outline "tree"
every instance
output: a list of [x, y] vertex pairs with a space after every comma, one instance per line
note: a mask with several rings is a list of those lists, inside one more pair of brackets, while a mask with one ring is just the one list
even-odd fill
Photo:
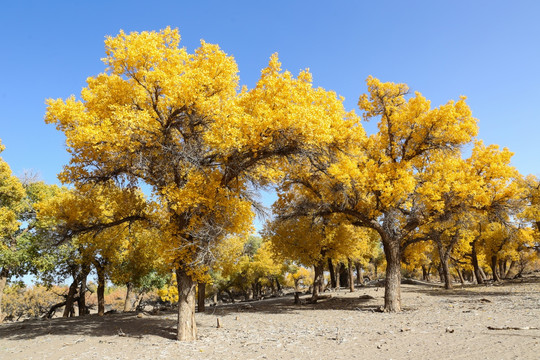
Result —
[[[25, 194], [24, 188], [19, 180], [13, 176], [9, 165], [0, 157], [0, 323], [3, 319], [2, 310], [2, 303], [3, 291], [10, 276], [15, 272], [21, 264], [21, 236], [24, 230], [21, 231], [20, 213], [23, 211], [23, 201]], [[5, 148], [0, 141], [0, 154]]]
[[[385, 311], [396, 312], [401, 310], [400, 283], [401, 279], [400, 266], [402, 252], [410, 244], [418, 240], [413, 237], [415, 229], [428, 220], [423, 215], [420, 196], [422, 187], [427, 186], [430, 180], [421, 174], [427, 162], [436, 162], [447, 154], [456, 151], [462, 145], [470, 142], [477, 132], [477, 124], [463, 98], [456, 102], [452, 101], [435, 109], [431, 109], [430, 102], [419, 93], [407, 99], [408, 87], [404, 84], [384, 83], [369, 76], [367, 81], [369, 93], [360, 96], [359, 105], [366, 121], [373, 118], [379, 119], [378, 132], [358, 142], [356, 149], [335, 153], [332, 158], [326, 157], [308, 172], [296, 171], [291, 176], [290, 182], [304, 188], [304, 197], [298, 200], [290, 214], [325, 214], [338, 212], [348, 216], [353, 224], [371, 228], [380, 234], [387, 263], [385, 289]], [[359, 126], [351, 130], [364, 133]]]
[[277, 56], [273, 56], [254, 89], [238, 91], [238, 70], [233, 58], [221, 51], [218, 46], [204, 43], [192, 55], [179, 46], [179, 31], [168, 28], [160, 32], [124, 33], [106, 39], [106, 72], [88, 79], [88, 86], [83, 89], [80, 102], [73, 97], [66, 100], [49, 100], [46, 121], [65, 133], [72, 158], [60, 176], [61, 180], [78, 185], [111, 180], [133, 186], [143, 183], [149, 186], [165, 213], [161, 231], [169, 238], [161, 252], [170, 255], [167, 262], [175, 268], [178, 280], [179, 302], [177, 339], [192, 340], [196, 338], [194, 315], [195, 282], [208, 271], [206, 264], [216, 244], [228, 234], [239, 232], [251, 222], [251, 191], [254, 187], [277, 180], [282, 174], [283, 159], [308, 154], [335, 140], [334, 134], [342, 133], [352, 125], [343, 109], [342, 102], [334, 93], [312, 87], [310, 74], [302, 71], [296, 80], [290, 73], [281, 71]]

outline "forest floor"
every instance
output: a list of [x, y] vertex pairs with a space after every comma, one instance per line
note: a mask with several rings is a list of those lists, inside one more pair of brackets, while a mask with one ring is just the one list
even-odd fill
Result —
[[[405, 311], [398, 313], [382, 313], [377, 311], [384, 303], [384, 289], [376, 286], [360, 287], [353, 293], [343, 290], [326, 294], [332, 296], [315, 304], [294, 305], [292, 296], [208, 308], [206, 313], [196, 313], [199, 340], [192, 342], [178, 342], [174, 340], [176, 316], [174, 312], [164, 312], [152, 315], [147, 313], [129, 313], [44, 320], [35, 320], [0, 325], [0, 359], [288, 359], [463, 359], [540, 359], [540, 277], [536, 276], [485, 286], [470, 285], [445, 291], [436, 283], [402, 284], [402, 303]], [[222, 323], [217, 329], [217, 319]]]

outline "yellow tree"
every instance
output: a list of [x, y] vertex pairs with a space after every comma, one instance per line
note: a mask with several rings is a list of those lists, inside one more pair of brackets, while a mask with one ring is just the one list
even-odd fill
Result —
[[[314, 267], [314, 286], [312, 296], [312, 301], [316, 301], [323, 284], [323, 275], [324, 265], [328, 258], [350, 261], [350, 271], [352, 271], [352, 264], [353, 260], [362, 256], [364, 250], [369, 250], [372, 244], [368, 244], [372, 238], [367, 234], [368, 229], [356, 228], [348, 223], [344, 217], [339, 215], [335, 215], [324, 218], [314, 218], [306, 216], [294, 217], [288, 219], [278, 218], [265, 226], [265, 236], [269, 239], [273, 252], [283, 260], [291, 260], [304, 265]], [[280, 206], [285, 206], [282, 202], [277, 201]], [[280, 210], [275, 206], [276, 211]]]
[[519, 212], [521, 212], [524, 195], [524, 190], [519, 181], [520, 175], [516, 169], [510, 165], [512, 154], [507, 148], [501, 149], [496, 145], [486, 146], [480, 141], [475, 143], [471, 156], [466, 160], [469, 167], [470, 182], [476, 184], [470, 198], [470, 206], [475, 215], [474, 224], [471, 228], [474, 234], [470, 242], [471, 250], [469, 254], [477, 282], [482, 283], [484, 279], [478, 260], [478, 252], [479, 240], [483, 237], [490, 223], [497, 223], [516, 228], [520, 225], [515, 223]]
[[[400, 282], [401, 278], [400, 267], [401, 255], [405, 247], [416, 240], [411, 236], [416, 228], [428, 220], [423, 216], [420, 193], [427, 180], [421, 175], [427, 161], [435, 161], [446, 153], [456, 151], [462, 145], [468, 143], [477, 132], [477, 124], [463, 98], [432, 109], [429, 101], [419, 93], [407, 99], [408, 87], [404, 84], [385, 83], [370, 77], [367, 81], [369, 93], [361, 96], [359, 102], [360, 109], [364, 111], [364, 120], [379, 119], [378, 126], [379, 131], [357, 144], [357, 149], [335, 154], [335, 158], [320, 162], [315, 172], [310, 172], [302, 179], [292, 179], [291, 181], [304, 187], [304, 198], [298, 201], [296, 208], [291, 212], [297, 214], [316, 213], [320, 214], [336, 212], [348, 215], [354, 224], [371, 228], [379, 233], [387, 260], [384, 310], [393, 312], [401, 310]], [[351, 130], [363, 132], [360, 127]], [[304, 173], [299, 170], [295, 175]]]
[[[4, 289], [11, 272], [20, 265], [20, 249], [18, 245], [18, 238], [17, 234], [21, 224], [20, 219], [20, 214], [23, 209], [23, 200], [26, 193], [19, 179], [12, 175], [9, 165], [0, 157], [0, 323], [3, 319], [2, 310], [2, 299]], [[5, 148], [0, 141], [0, 154]]]
[[177, 339], [182, 340], [196, 339], [196, 327], [194, 318], [195, 282], [206, 271], [205, 264], [213, 246], [226, 234], [235, 233], [250, 223], [252, 217], [250, 195], [253, 185], [276, 181], [283, 173], [279, 170], [282, 158], [308, 154], [334, 141], [334, 134], [344, 133], [351, 125], [340, 99], [333, 93], [312, 87], [310, 73], [302, 72], [296, 79], [289, 72], [281, 72], [278, 56], [273, 56], [254, 89], [238, 91], [238, 70], [235, 61], [216, 46], [203, 42], [192, 54], [179, 47], [179, 31], [168, 28], [159, 32], [123, 33], [106, 39], [106, 72], [87, 80], [88, 86], [82, 90], [81, 99], [49, 100], [46, 121], [65, 133], [72, 158], [60, 176], [63, 181], [78, 184], [112, 180], [133, 185], [145, 184], [152, 188], [154, 197], [159, 200], [166, 216], [162, 229], [169, 239], [162, 249], [175, 269], [178, 280], [179, 302]]

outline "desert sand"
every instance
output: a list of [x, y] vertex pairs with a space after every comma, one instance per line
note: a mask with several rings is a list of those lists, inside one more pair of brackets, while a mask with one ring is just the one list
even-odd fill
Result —
[[[174, 340], [176, 316], [175, 312], [113, 314], [100, 317], [93, 315], [80, 318], [34, 320], [0, 325], [0, 359], [305, 359], [540, 359], [540, 277], [528, 277], [496, 285], [476, 285], [458, 286], [453, 290], [443, 290], [439, 284], [414, 282], [402, 285], [402, 300], [404, 311], [400, 313], [382, 313], [377, 311], [384, 303], [384, 289], [376, 286], [359, 287], [353, 294], [345, 290], [324, 293], [332, 296], [315, 304], [294, 305], [292, 295], [246, 303], [239, 303], [206, 308], [208, 312], [196, 314], [199, 340], [192, 342], [178, 342]], [[218, 318], [222, 327], [216, 326]]]

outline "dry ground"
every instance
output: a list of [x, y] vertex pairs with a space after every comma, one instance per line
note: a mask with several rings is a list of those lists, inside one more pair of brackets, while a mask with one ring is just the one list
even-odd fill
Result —
[[[129, 313], [98, 317], [93, 315], [82, 318], [39, 320], [0, 325], [0, 359], [339, 359], [540, 359], [540, 330], [534, 329], [540, 327], [540, 277], [531, 277], [492, 286], [472, 286], [446, 291], [434, 284], [402, 285], [402, 295], [405, 311], [397, 314], [380, 313], [376, 311], [383, 303], [383, 288], [363, 287], [352, 293], [342, 290], [315, 305], [293, 305], [292, 296], [255, 302], [220, 306], [203, 314], [197, 314], [199, 341], [184, 343], [173, 341], [175, 331], [175, 313], [165, 313], [154, 315]], [[503, 328], [510, 327], [519, 329], [491, 330], [487, 327]], [[219, 317], [222, 328], [215, 326]]]

